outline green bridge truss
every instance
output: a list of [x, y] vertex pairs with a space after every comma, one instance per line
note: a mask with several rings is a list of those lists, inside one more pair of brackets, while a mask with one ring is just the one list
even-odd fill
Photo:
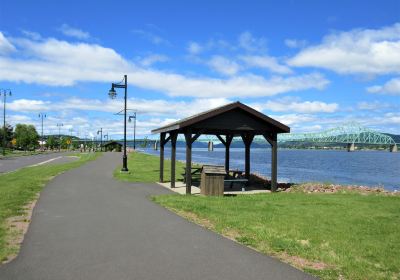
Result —
[[[356, 123], [347, 123], [335, 128], [320, 132], [312, 133], [292, 133], [278, 134], [278, 142], [302, 142], [321, 143], [364, 144], [387, 145], [396, 145], [394, 139], [388, 135], [373, 130], [362, 126]], [[197, 141], [202, 142], [209, 142], [220, 143], [219, 139], [215, 136], [209, 135], [200, 136]], [[264, 143], [267, 141], [261, 136], [254, 137], [254, 142]], [[152, 137], [147, 138], [151, 141], [157, 140], [158, 135], [152, 135]], [[232, 141], [242, 141], [240, 137], [235, 137]], [[184, 137], [180, 135], [177, 141], [184, 141]]]

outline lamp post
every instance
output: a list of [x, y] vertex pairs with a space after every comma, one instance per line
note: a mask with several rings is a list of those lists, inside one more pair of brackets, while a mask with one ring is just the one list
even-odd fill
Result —
[[41, 148], [42, 152], [44, 150], [44, 146], [43, 131], [44, 118], [48, 117], [45, 115], [47, 114], [41, 113], [38, 114], [39, 118], [41, 118]]
[[58, 134], [59, 138], [58, 136], [59, 146], [59, 153], [61, 150], [61, 137], [60, 132], [61, 128], [63, 125], [63, 123], [57, 123], [58, 131], [59, 133]]
[[3, 132], [3, 151], [3, 156], [5, 156], [6, 140], [6, 100], [7, 96], [11, 96], [12, 94], [11, 90], [9, 89], [0, 89], [0, 96], [3, 95]]
[[126, 172], [128, 171], [127, 164], [127, 153], [126, 136], [127, 116], [127, 75], [124, 75], [124, 78], [122, 82], [118, 83], [112, 83], [111, 89], [109, 91], [109, 97], [113, 99], [116, 98], [117, 92], [116, 94], [115, 88], [123, 88], [125, 89], [124, 102], [124, 145], [123, 162], [123, 166], [121, 170], [122, 172]]
[[131, 116], [129, 116], [129, 122], [131, 122], [132, 117], [134, 120], [134, 150], [136, 150], [136, 118], [137, 112], [133, 112], [135, 113]]
[[100, 151], [102, 151], [102, 147], [103, 133], [102, 135], [103, 132], [101, 127], [100, 130], [97, 131], [97, 136], [100, 132], [100, 142], [101, 146], [100, 147]]

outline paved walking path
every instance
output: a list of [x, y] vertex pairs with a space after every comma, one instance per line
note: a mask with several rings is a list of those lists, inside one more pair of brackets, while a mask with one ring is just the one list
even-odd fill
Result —
[[120, 162], [120, 154], [106, 153], [104, 156], [77, 169], [71, 170], [53, 179], [44, 190], [34, 211], [31, 224], [25, 239], [19, 256], [12, 262], [0, 267], [0, 279], [46, 280], [81, 279], [89, 280], [152, 279], [191, 280], [234, 279], [275, 279], [314, 279], [306, 274], [276, 260], [258, 253], [185, 220], [148, 200], [149, 195], [168, 193], [168, 190], [155, 184], [132, 184], [115, 181], [112, 177], [113, 170]]

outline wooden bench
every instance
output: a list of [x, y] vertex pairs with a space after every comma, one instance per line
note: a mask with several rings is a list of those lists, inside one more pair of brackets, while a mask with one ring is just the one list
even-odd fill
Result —
[[[191, 167], [191, 175], [192, 179], [200, 179], [201, 173], [201, 169], [203, 168], [199, 167]], [[184, 170], [183, 174], [182, 172], [181, 174], [183, 177], [183, 182], [186, 183], [186, 168], [183, 168]]]
[[242, 186], [243, 190], [247, 185], [248, 183], [248, 179], [242, 179], [233, 178], [229, 179], [226, 179], [225, 178], [224, 183], [230, 183], [230, 188], [232, 188], [234, 183], [240, 183], [243, 187]]

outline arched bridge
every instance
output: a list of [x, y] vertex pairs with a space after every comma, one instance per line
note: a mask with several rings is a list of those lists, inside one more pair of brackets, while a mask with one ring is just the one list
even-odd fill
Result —
[[[365, 127], [357, 123], [354, 122], [345, 124], [338, 127], [319, 132], [307, 133], [296, 133], [278, 134], [278, 142], [296, 142], [319, 143], [326, 143], [347, 144], [349, 151], [355, 150], [355, 144], [376, 145], [387, 145], [390, 149], [393, 152], [397, 151], [397, 143], [391, 136]], [[216, 136], [210, 135], [205, 135], [200, 137], [197, 141], [202, 142], [212, 142], [216, 144], [221, 142]], [[261, 136], [257, 136], [253, 141], [260, 143], [265, 143], [265, 139]], [[242, 141], [240, 137], [235, 137], [232, 142]], [[184, 137], [179, 137], [177, 141], [184, 141]], [[147, 140], [154, 141], [158, 140], [152, 137]]]

